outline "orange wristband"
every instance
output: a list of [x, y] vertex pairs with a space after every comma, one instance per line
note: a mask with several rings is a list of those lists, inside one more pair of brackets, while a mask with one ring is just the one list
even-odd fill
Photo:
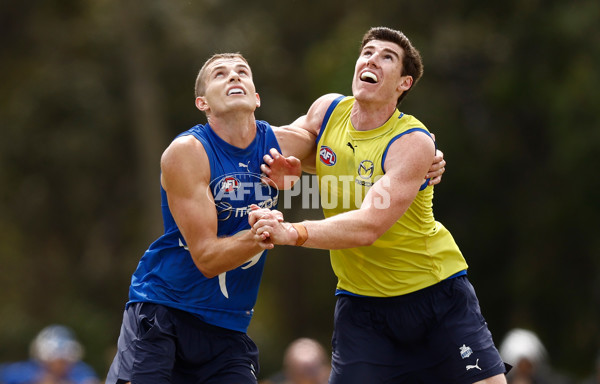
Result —
[[297, 232], [298, 235], [295, 246], [300, 246], [304, 244], [308, 237], [307, 229], [306, 228], [303, 224], [299, 223], [293, 223], [292, 225]]

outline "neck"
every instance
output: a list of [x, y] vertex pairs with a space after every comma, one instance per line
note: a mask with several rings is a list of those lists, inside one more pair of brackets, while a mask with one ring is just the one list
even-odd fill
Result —
[[253, 113], [251, 114], [246, 113], [244, 114], [228, 114], [224, 116], [209, 116], [208, 121], [214, 132], [222, 139], [228, 143], [239, 148], [245, 148], [252, 143], [256, 135], [256, 121]]
[[384, 105], [372, 103], [362, 103], [357, 100], [352, 107], [351, 116], [351, 121], [354, 128], [360, 131], [365, 131], [375, 129], [385, 124], [395, 111], [397, 106], [390, 103]]

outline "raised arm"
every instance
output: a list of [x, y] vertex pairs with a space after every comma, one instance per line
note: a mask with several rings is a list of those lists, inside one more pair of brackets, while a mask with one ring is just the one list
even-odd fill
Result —
[[315, 174], [316, 142], [327, 109], [333, 100], [339, 96], [338, 94], [327, 94], [316, 100], [310, 108], [306, 115], [301, 116], [291, 124], [273, 128], [276, 137], [281, 149], [281, 154], [272, 148], [269, 154], [264, 156], [261, 170], [264, 175], [263, 182], [280, 189], [289, 189], [299, 177], [302, 171]]
[[[384, 165], [387, 172], [369, 190], [360, 209], [347, 212], [323, 220], [305, 221], [301, 223], [307, 230], [307, 238], [303, 246], [312, 248], [331, 249], [339, 249], [370, 245], [391, 227], [406, 211], [416, 196], [423, 181], [423, 175], [427, 173], [435, 153], [433, 141], [426, 135], [420, 132], [416, 132], [405, 135], [391, 145]], [[300, 232], [290, 224], [272, 219], [269, 211], [261, 210], [252, 213], [251, 221], [258, 236], [268, 237], [275, 244], [296, 245]]]
[[298, 118], [292, 124], [274, 128], [275, 134], [281, 147], [283, 156], [293, 156], [301, 160], [303, 171], [310, 173], [315, 173], [316, 144], [316, 140], [318, 136], [326, 113], [333, 100], [340, 96], [339, 94], [327, 94], [316, 100], [311, 106], [306, 114]]
[[210, 278], [240, 266], [266, 247], [257, 242], [250, 231], [234, 237], [217, 237], [217, 216], [213, 198], [209, 192], [210, 170], [208, 158], [202, 144], [192, 136], [184, 136], [173, 141], [163, 154], [161, 160], [161, 183], [166, 192], [170, 209], [175, 221], [183, 235], [196, 267], [207, 277]]

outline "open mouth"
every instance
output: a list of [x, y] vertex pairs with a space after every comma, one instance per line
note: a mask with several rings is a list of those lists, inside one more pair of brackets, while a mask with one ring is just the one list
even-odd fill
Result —
[[367, 71], [366, 71], [362, 73], [360, 77], [361, 80], [372, 84], [376, 84], [378, 81], [377, 74], [376, 76], [373, 72]]
[[227, 92], [227, 96], [236, 95], [245, 95], [245, 91], [241, 88], [236, 87], [229, 89], [229, 91]]

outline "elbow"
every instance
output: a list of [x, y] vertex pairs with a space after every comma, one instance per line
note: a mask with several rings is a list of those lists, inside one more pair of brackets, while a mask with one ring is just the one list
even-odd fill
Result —
[[204, 276], [209, 279], [218, 276], [219, 274], [218, 272], [212, 269], [208, 266], [195, 262], [195, 264], [197, 268], [202, 274]]
[[202, 274], [204, 276], [208, 279], [214, 278], [215, 277], [219, 275], [220, 273], [215, 272], [205, 268], [202, 268], [198, 267], [199, 270]]
[[192, 252], [191, 256], [196, 267], [200, 272], [204, 276], [209, 279], [218, 276], [221, 272], [212, 267], [206, 258], [202, 256], [194, 255]]
[[358, 246], [362, 247], [363, 246], [370, 246], [383, 234], [378, 231], [374, 229], [364, 230], [359, 236], [354, 237], [358, 241]]
[[376, 211], [367, 213], [358, 218], [355, 224], [357, 229], [353, 237], [354, 241], [357, 242], [359, 247], [372, 245], [389, 230], [392, 224], [388, 224], [388, 220], [381, 217], [382, 215], [380, 212]]

